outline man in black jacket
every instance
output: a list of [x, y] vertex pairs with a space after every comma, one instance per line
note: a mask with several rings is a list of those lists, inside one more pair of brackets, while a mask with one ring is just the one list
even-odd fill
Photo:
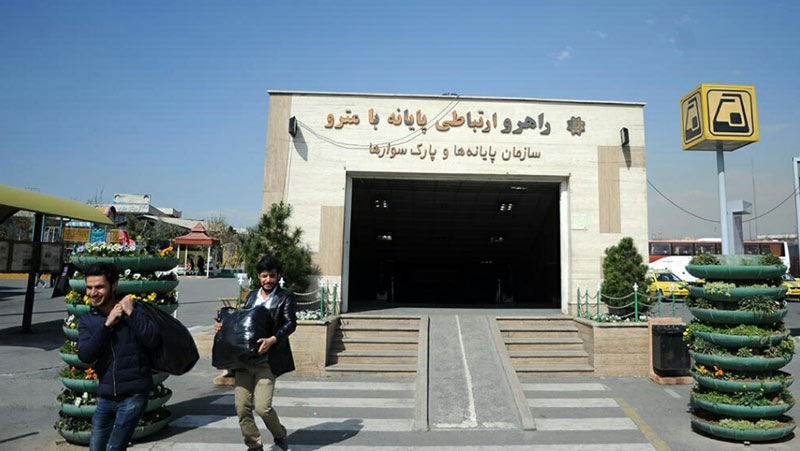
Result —
[[149, 352], [159, 344], [159, 334], [151, 320], [129, 295], [118, 301], [115, 296], [118, 279], [117, 269], [107, 262], [90, 265], [85, 272], [86, 294], [91, 299], [91, 311], [79, 318], [78, 356], [83, 362], [92, 363], [99, 378], [98, 404], [92, 419], [92, 431], [90, 441], [90, 451], [126, 450], [135, 428], [145, 409], [152, 384], [152, 379]]
[[[296, 307], [293, 293], [279, 286], [278, 282], [281, 278], [281, 264], [276, 258], [265, 257], [258, 263], [257, 268], [260, 289], [251, 291], [246, 300], [244, 308], [267, 308], [275, 326], [275, 331], [272, 336], [259, 338], [258, 354], [267, 354], [267, 363], [235, 370], [235, 406], [244, 441], [249, 450], [263, 450], [260, 432], [254, 420], [253, 409], [262, 418], [273, 437], [275, 445], [284, 450], [288, 450], [287, 433], [272, 405], [275, 381], [278, 376], [295, 369], [288, 337], [296, 328]], [[215, 322], [215, 330], [219, 331], [223, 327], [221, 323]]]

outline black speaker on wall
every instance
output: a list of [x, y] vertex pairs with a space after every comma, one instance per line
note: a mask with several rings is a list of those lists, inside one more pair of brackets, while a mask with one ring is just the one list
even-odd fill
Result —
[[296, 135], [298, 130], [297, 121], [295, 116], [293, 116], [289, 118], [288, 133], [293, 137], [297, 136]]

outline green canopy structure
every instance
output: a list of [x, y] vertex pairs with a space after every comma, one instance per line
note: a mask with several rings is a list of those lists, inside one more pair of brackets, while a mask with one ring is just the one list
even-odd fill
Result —
[[[41, 236], [39, 232], [42, 228], [45, 215], [88, 221], [99, 224], [113, 225], [112, 221], [101, 212], [92, 206], [76, 201], [0, 184], [0, 225], [20, 210], [24, 210], [34, 212], [34, 237], [33, 242], [35, 246], [40, 246]], [[24, 306], [22, 330], [26, 332], [30, 332], [33, 310], [35, 271], [31, 271], [28, 276], [28, 280]], [[38, 252], [34, 252], [34, 267], [38, 267]]]
[[100, 224], [113, 225], [109, 218], [92, 206], [76, 201], [0, 184], [0, 224], [21, 210], [30, 211], [46, 215], [88, 221]]

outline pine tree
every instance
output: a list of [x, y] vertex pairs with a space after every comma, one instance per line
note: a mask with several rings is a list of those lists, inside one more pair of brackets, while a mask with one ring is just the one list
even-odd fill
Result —
[[[643, 263], [643, 259], [637, 250], [631, 237], [623, 237], [616, 246], [612, 246], [606, 249], [603, 264], [603, 270], [604, 278], [602, 286], [602, 294], [614, 298], [624, 297], [632, 293], [634, 282], [638, 285], [640, 295], [639, 299], [642, 304], [645, 299], [643, 295], [646, 291], [645, 277], [648, 267]], [[623, 299], [606, 299], [607, 304], [617, 307], [633, 302], [633, 297]]]
[[257, 226], [248, 230], [248, 236], [245, 246], [245, 268], [254, 285], [258, 285], [256, 266], [261, 259], [266, 256], [271, 256], [278, 259], [282, 265], [282, 274], [287, 288], [296, 292], [306, 291], [310, 283], [310, 276], [319, 272], [312, 263], [309, 247], [301, 245], [302, 230], [298, 227], [291, 229], [287, 222], [292, 212], [292, 206], [282, 203], [273, 204], [268, 212], [262, 216]]

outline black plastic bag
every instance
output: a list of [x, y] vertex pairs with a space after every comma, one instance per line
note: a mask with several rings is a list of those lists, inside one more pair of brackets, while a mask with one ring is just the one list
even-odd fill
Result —
[[258, 339], [271, 337], [275, 331], [275, 323], [268, 309], [261, 306], [248, 309], [241, 309], [225, 308], [221, 309], [218, 319], [222, 322], [222, 329], [215, 334], [212, 352], [212, 366], [218, 369], [237, 369], [249, 366], [259, 366], [268, 362], [268, 353], [262, 354], [257, 353], [259, 346]]
[[182, 323], [172, 316], [149, 304], [142, 302], [137, 302], [155, 325], [161, 338], [159, 346], [152, 351], [151, 358], [151, 366], [154, 370], [175, 375], [182, 375], [191, 370], [199, 359], [199, 353], [191, 333]]

